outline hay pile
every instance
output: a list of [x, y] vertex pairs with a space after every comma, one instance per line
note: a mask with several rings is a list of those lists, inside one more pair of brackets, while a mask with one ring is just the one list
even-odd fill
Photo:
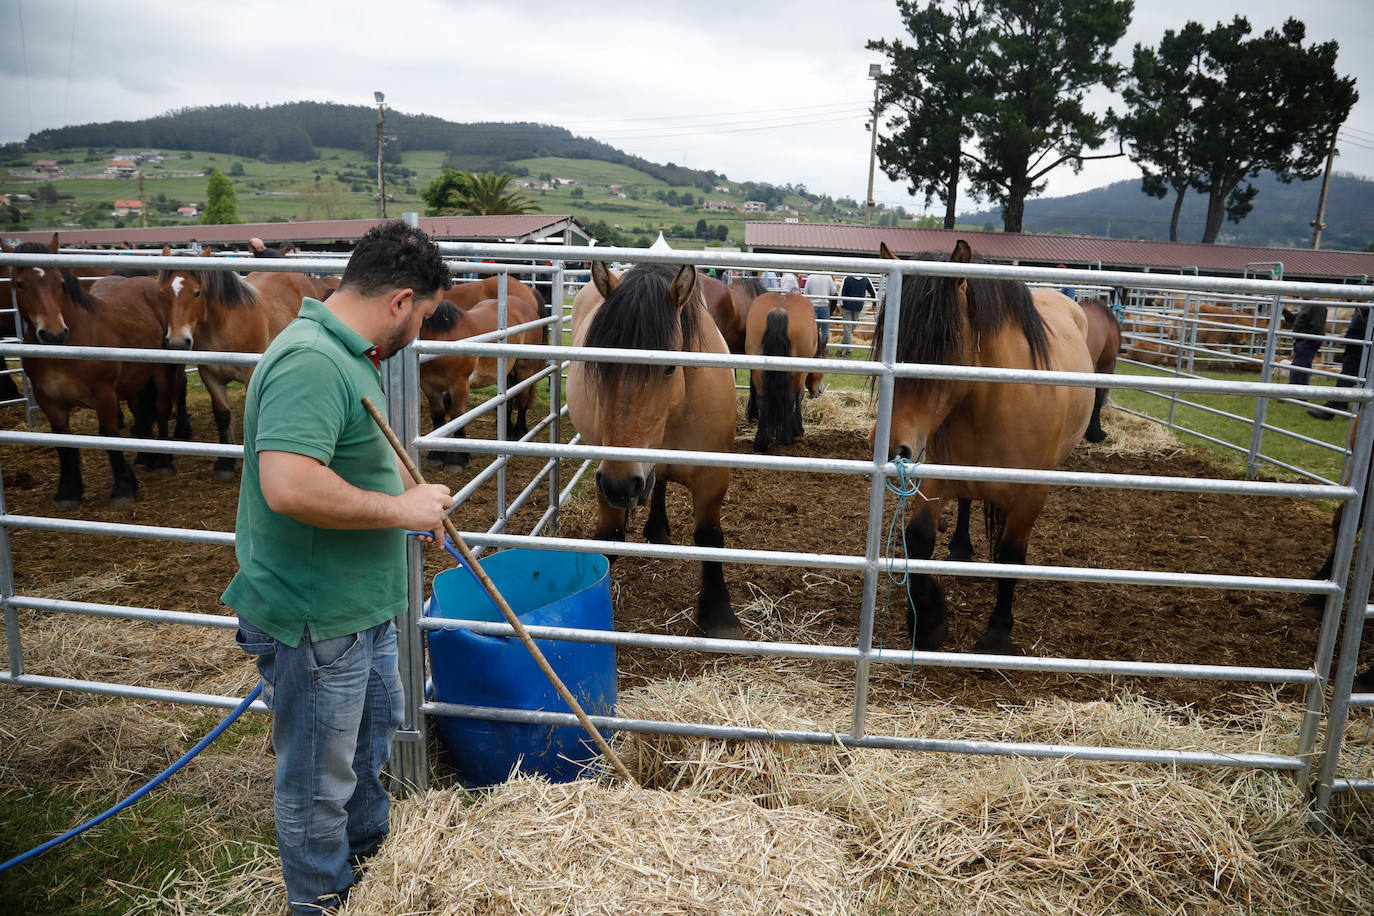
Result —
[[848, 861], [839, 838], [842, 826], [831, 817], [808, 808], [765, 808], [743, 799], [714, 799], [703, 795], [600, 785], [588, 781], [559, 785], [521, 777], [474, 800], [461, 790], [436, 792], [397, 807], [392, 824], [396, 840], [388, 841], [343, 911], [348, 914], [424, 913], [445, 916], [522, 913], [849, 914]]
[[[619, 753], [646, 788], [628, 789], [607, 778], [555, 787], [525, 778], [478, 795], [447, 791], [403, 801], [393, 811], [393, 833], [344, 912], [348, 916], [514, 913], [740, 914], [787, 913], [1097, 914], [1106, 913], [1354, 913], [1374, 910], [1374, 871], [1359, 840], [1313, 833], [1305, 824], [1303, 794], [1288, 775], [1241, 770], [925, 754], [623, 735]], [[1207, 720], [1131, 697], [1115, 703], [1046, 701], [1027, 707], [981, 710], [935, 704], [869, 711], [870, 732], [940, 738], [982, 738], [1187, 749], [1292, 751], [1297, 717], [1290, 705], [1271, 704], [1242, 721]], [[799, 663], [751, 664], [681, 682], [659, 683], [623, 693], [618, 711], [623, 715], [836, 731], [848, 729], [848, 676]]]

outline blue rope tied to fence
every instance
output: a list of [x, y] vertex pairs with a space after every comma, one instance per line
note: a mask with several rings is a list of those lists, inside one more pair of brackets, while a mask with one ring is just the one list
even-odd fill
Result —
[[0, 874], [65, 842], [121, 812], [134, 804], [160, 785], [213, 742], [255, 701], [262, 691], [262, 685], [260, 681], [254, 688], [218, 725], [187, 752], [133, 794], [109, 809], [61, 835], [0, 864]]
[[[905, 522], [908, 501], [911, 497], [920, 495], [921, 478], [917, 474], [923, 458], [924, 452], [915, 461], [900, 457], [892, 461], [898, 472], [895, 478], [888, 478], [885, 482], [886, 490], [897, 498], [885, 541], [884, 556], [890, 562], [884, 567], [888, 582], [884, 603], [883, 624], [879, 629], [879, 651], [883, 648], [883, 638], [894, 585], [902, 587], [905, 601], [905, 591], [909, 578], [909, 570], [904, 567], [899, 576], [893, 573], [891, 561], [896, 559], [895, 552], [896, 532], [900, 526], [902, 559], [909, 559], [909, 552], [907, 547]], [[914, 662], [909, 677], [914, 673]]]

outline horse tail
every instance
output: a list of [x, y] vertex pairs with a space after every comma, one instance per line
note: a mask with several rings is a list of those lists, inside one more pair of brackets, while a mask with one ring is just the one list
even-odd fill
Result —
[[[763, 386], [759, 425], [768, 429], [771, 438], [777, 439], [785, 444], [791, 441], [787, 436], [788, 422], [793, 407], [790, 386], [790, 373], [778, 370], [765, 370], [763, 374]], [[768, 314], [762, 340], [763, 356], [792, 356], [788, 313], [784, 308], [773, 308]]]

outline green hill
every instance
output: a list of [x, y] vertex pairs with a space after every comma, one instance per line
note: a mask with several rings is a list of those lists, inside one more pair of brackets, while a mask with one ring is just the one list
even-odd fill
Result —
[[[1067, 197], [1027, 200], [1024, 223], [1025, 230], [1041, 233], [1065, 233], [1106, 237], [1168, 240], [1173, 199], [1153, 199], [1142, 192], [1138, 181], [1124, 181]], [[1315, 216], [1320, 189], [1320, 179], [1284, 184], [1268, 171], [1253, 181], [1259, 190], [1252, 213], [1239, 223], [1224, 223], [1219, 243], [1284, 247], [1311, 247], [1312, 229], [1308, 222]], [[1339, 172], [1330, 179], [1322, 248], [1361, 249], [1374, 241], [1374, 180]], [[1185, 199], [1178, 230], [1179, 241], [1194, 242], [1201, 238], [1206, 210], [1205, 196], [1191, 192]], [[959, 222], [1001, 228], [1001, 213], [990, 209], [959, 215]]]

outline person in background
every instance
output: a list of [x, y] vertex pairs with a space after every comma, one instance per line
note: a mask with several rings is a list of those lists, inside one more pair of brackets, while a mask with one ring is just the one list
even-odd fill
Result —
[[[1356, 307], [1344, 335], [1346, 342], [1343, 349], [1340, 372], [1343, 377], [1335, 381], [1337, 388], [1355, 387], [1359, 377], [1368, 326], [1368, 308]], [[1324, 404], [1325, 410], [1315, 407], [1308, 409], [1309, 415], [1321, 420], [1330, 420], [1333, 416], [1331, 410], [1347, 411], [1350, 406], [1349, 401], [1329, 400]]]
[[814, 307], [818, 328], [818, 344], [817, 355], [826, 351], [828, 341], [829, 319], [836, 306], [836, 287], [833, 279], [828, 273], [813, 272], [807, 276], [804, 292]]
[[[1061, 293], [1071, 299], [1076, 299], [1076, 288], [1070, 285], [1066, 285], [1060, 288]], [[1063, 269], [1067, 269], [1065, 264], [1059, 263], [1056, 268]]]
[[868, 300], [876, 300], [876, 293], [870, 279], [854, 275], [848, 275], [842, 283], [840, 293], [840, 305], [844, 321], [842, 333], [843, 354], [846, 358], [851, 355], [850, 346], [853, 340], [854, 326]]
[[280, 248], [268, 247], [261, 238], [254, 237], [249, 239], [249, 246], [253, 257], [260, 258], [280, 258], [285, 256], [284, 251]]
[[777, 291], [779, 287], [779, 275], [774, 271], [769, 269], [762, 272], [759, 279], [761, 284], [766, 291]]
[[800, 284], [795, 274], [790, 272], [786, 272], [781, 275], [779, 282], [778, 291], [783, 294], [792, 293], [798, 293], [800, 290]]
[[273, 809], [290, 912], [316, 915], [345, 901], [364, 861], [376, 852], [389, 831], [389, 796], [379, 777], [405, 709], [393, 619], [409, 607], [405, 531], [413, 528], [441, 540], [443, 517], [454, 501], [446, 485], [419, 485], [403, 471], [386, 438], [360, 402], [364, 395], [384, 407], [380, 363], [409, 344], [440, 302], [449, 278], [437, 248], [422, 231], [395, 221], [377, 225], [360, 239], [328, 304], [305, 298], [299, 315], [266, 349], [250, 380], [244, 412], [244, 459], [236, 522], [235, 552], [240, 567], [221, 599], [238, 613], [237, 644], [255, 660], [272, 717], [272, 742], [277, 757]]
[[[1310, 368], [1323, 341], [1319, 340], [1295, 337], [1293, 341], [1289, 378], [1289, 383], [1296, 385], [1308, 385], [1311, 374], [1301, 370]], [[1308, 302], [1295, 315], [1288, 309], [1283, 310], [1283, 317], [1292, 321], [1292, 330], [1295, 335], [1326, 335], [1326, 306], [1315, 302]]]

